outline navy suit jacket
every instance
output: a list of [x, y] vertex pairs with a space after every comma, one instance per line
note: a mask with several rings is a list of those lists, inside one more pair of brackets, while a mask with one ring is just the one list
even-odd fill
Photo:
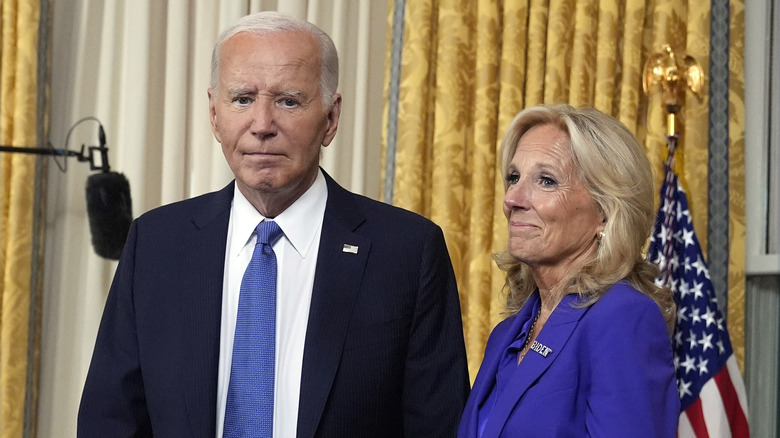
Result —
[[[680, 405], [675, 380], [671, 341], [663, 316], [654, 301], [626, 283], [618, 283], [592, 306], [579, 308], [577, 295], [567, 295], [552, 313], [536, 340], [542, 347], [529, 352], [518, 366], [518, 371], [504, 388], [487, 420], [482, 437], [675, 437]], [[536, 291], [518, 314], [501, 322], [490, 335], [481, 367], [471, 392], [458, 432], [458, 437], [478, 437], [478, 414], [479, 406], [487, 399], [493, 387], [498, 367], [507, 347], [513, 342], [540, 299]]]
[[[345, 437], [454, 436], [469, 387], [458, 295], [453, 272], [441, 229], [421, 216], [348, 192], [326, 175], [328, 192], [304, 350], [298, 425], [298, 437]], [[216, 429], [216, 404], [223, 275], [227, 232], [234, 184], [220, 191], [152, 210], [134, 221], [109, 292], [79, 410], [78, 433], [80, 437], [156, 436], [161, 437], [214, 437]], [[359, 248], [357, 254], [342, 251], [345, 243]]]

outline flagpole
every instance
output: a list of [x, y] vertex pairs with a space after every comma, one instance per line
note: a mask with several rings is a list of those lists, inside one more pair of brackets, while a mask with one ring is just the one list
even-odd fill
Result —
[[681, 406], [677, 437], [682, 438], [725, 437], [749, 437], [746, 394], [726, 326], [693, 225], [686, 194], [674, 170], [674, 155], [679, 139], [676, 116], [683, 104], [683, 98], [688, 88], [698, 95], [703, 85], [703, 75], [694, 58], [686, 56], [684, 69], [676, 64], [673, 50], [666, 44], [662, 52], [651, 55], [645, 65], [643, 85], [646, 95], [659, 85], [662, 90], [662, 104], [667, 114], [667, 156], [664, 181], [660, 191], [661, 198], [655, 228], [650, 240], [648, 259], [659, 267], [656, 285], [671, 288], [677, 308], [677, 315], [673, 341], [673, 350], [677, 383]]
[[[653, 54], [647, 59], [643, 72], [643, 87], [645, 94], [649, 96], [657, 87], [661, 89], [661, 103], [667, 115], [667, 127], [666, 134], [668, 154], [665, 166], [665, 187], [667, 193], [663, 193], [662, 207], [664, 214], [664, 228], [673, 234], [675, 231], [672, 227], [671, 219], [676, 211], [675, 197], [670, 195], [674, 189], [674, 153], [678, 143], [679, 137], [677, 130], [677, 114], [682, 108], [686, 90], [689, 89], [698, 96], [703, 87], [703, 70], [695, 59], [686, 55], [684, 59], [684, 65], [678, 65], [675, 53], [669, 44], [663, 44], [660, 52]], [[670, 286], [672, 279], [673, 242], [670, 236], [661, 243], [661, 253], [663, 257], [658, 262], [660, 272], [659, 276], [664, 286]]]

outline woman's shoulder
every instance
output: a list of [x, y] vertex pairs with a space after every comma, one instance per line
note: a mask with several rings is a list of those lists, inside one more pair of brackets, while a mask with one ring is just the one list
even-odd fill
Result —
[[645, 321], [649, 319], [666, 331], [664, 317], [658, 305], [651, 297], [625, 282], [619, 282], [609, 288], [587, 312], [591, 316], [590, 320], [601, 320], [613, 325], [616, 321]]
[[654, 300], [651, 297], [637, 289], [625, 281], [621, 281], [611, 286], [600, 298], [597, 302], [602, 308], [625, 307], [631, 307], [652, 305], [657, 307]]

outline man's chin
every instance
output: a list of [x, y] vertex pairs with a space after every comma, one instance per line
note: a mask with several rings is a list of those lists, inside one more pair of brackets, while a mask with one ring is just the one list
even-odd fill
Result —
[[254, 192], [261, 193], [277, 193], [283, 191], [283, 185], [277, 181], [272, 179], [261, 179], [263, 180], [243, 181], [242, 184], [245, 188]]
[[316, 173], [311, 176], [303, 176], [299, 174], [292, 174], [280, 171], [277, 167], [276, 169], [264, 169], [236, 175], [236, 178], [244, 189], [253, 191], [258, 194], [277, 194], [291, 192], [300, 192], [299, 195], [303, 193], [313, 182], [316, 178]]

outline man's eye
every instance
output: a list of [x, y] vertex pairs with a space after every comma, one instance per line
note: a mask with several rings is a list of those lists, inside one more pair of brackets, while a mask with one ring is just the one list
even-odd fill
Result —
[[508, 175], [505, 178], [509, 185], [513, 185], [517, 183], [519, 181], [520, 175], [517, 173], [512, 173]]
[[284, 107], [291, 108], [298, 106], [298, 101], [292, 98], [284, 98], [280, 100], [280, 105]]
[[252, 101], [249, 97], [241, 96], [242, 97], [237, 97], [234, 101], [239, 104], [242, 105], [247, 105], [251, 103]]

